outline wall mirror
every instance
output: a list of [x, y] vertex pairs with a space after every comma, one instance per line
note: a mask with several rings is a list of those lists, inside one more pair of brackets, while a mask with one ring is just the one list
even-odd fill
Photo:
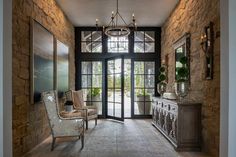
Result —
[[[175, 79], [177, 82], [179, 76], [176, 74], [178, 74], [178, 70], [183, 67], [187, 67], [185, 68], [188, 69], [188, 74], [187, 78], [183, 78], [185, 79], [189, 81], [190, 81], [190, 34], [188, 33], [186, 33], [174, 43], [173, 48], [174, 46], [175, 58]], [[186, 64], [182, 64], [181, 61], [184, 57], [186, 60]]]

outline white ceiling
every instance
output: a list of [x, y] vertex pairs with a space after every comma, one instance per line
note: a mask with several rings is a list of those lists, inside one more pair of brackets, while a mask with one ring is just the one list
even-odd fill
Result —
[[[99, 19], [99, 26], [107, 25], [110, 20], [111, 12], [116, 10], [116, 0], [56, 0], [71, 22], [76, 26], [95, 26], [95, 22], [96, 18]], [[127, 23], [130, 23], [132, 18], [132, 13], [134, 13], [137, 20], [137, 25], [140, 26], [162, 26], [162, 25], [175, 7], [179, 0], [119, 0], [119, 11]]]

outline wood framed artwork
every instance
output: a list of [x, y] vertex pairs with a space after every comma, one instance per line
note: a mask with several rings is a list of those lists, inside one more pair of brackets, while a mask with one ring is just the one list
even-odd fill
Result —
[[31, 57], [30, 55], [31, 61], [31, 67], [30, 65], [31, 71], [31, 83], [30, 87], [31, 99], [31, 103], [33, 104], [40, 101], [41, 99], [41, 94], [42, 92], [51, 90], [55, 89], [54, 86], [54, 37], [52, 33], [51, 33], [44, 27], [39, 23], [33, 19], [31, 19], [31, 23], [30, 36], [31, 36], [30, 45]]
[[56, 40], [56, 65], [56, 80], [56, 90], [57, 88], [59, 98], [63, 97], [65, 92], [69, 90], [69, 47], [58, 40]]

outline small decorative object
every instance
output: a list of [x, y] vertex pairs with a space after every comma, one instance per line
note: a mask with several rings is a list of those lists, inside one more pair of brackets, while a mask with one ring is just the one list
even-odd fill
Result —
[[167, 78], [166, 73], [166, 69], [165, 65], [162, 65], [159, 70], [160, 73], [159, 77], [159, 81], [160, 81], [157, 85], [157, 89], [158, 93], [162, 96], [160, 97], [163, 97], [164, 92], [165, 94], [167, 83], [165, 82]]
[[202, 49], [206, 56], [206, 63], [205, 78], [209, 80], [212, 79], [213, 79], [213, 58], [214, 42], [214, 35], [213, 26], [213, 22], [210, 22], [210, 24], [204, 28], [204, 32], [201, 36], [201, 43]]
[[165, 92], [163, 95], [163, 98], [172, 100], [176, 100], [176, 94], [174, 93]]
[[176, 82], [175, 85], [175, 92], [177, 96], [178, 96], [180, 101], [186, 96], [187, 96], [189, 87], [189, 83], [186, 81], [184, 82]]
[[187, 59], [188, 61], [187, 56], [186, 58], [185, 56], [180, 59], [180, 63], [183, 65], [181, 67], [177, 69], [177, 74], [176, 76], [177, 80], [175, 84], [175, 90], [176, 94], [180, 99], [180, 100], [186, 96], [187, 96], [188, 91], [189, 87], [189, 80], [188, 82], [189, 75], [189, 71], [187, 65]]
[[71, 101], [66, 101], [64, 105], [65, 109], [65, 111], [69, 112], [73, 111], [73, 102]]

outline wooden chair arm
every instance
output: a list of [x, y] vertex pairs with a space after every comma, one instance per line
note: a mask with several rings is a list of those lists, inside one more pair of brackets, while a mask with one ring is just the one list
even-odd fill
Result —
[[97, 109], [97, 106], [93, 105], [91, 106], [83, 106], [83, 109]]

